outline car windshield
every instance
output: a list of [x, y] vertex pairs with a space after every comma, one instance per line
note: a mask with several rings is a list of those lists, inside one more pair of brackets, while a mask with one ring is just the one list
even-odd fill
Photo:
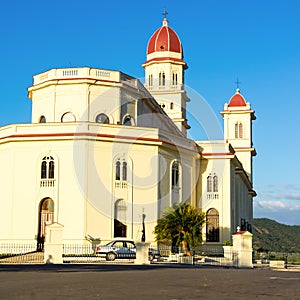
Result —
[[104, 245], [107, 246], [111, 246], [114, 241], [112, 241], [110, 242]]

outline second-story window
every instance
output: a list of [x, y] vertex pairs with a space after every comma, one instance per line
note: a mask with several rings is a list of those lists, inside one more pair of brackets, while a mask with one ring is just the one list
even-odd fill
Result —
[[165, 86], [165, 73], [164, 72], [160, 72], [159, 75], [159, 86]]
[[172, 75], [172, 85], [177, 85], [178, 83], [178, 76], [176, 72], [175, 71]]
[[238, 139], [242, 139], [243, 137], [243, 124], [240, 122], [236, 122], [235, 125], [235, 138]]
[[122, 180], [127, 181], [127, 164], [124, 160], [122, 163]]
[[153, 86], [153, 76], [151, 73], [148, 78], [148, 84], [149, 86]]
[[210, 173], [208, 177], [207, 178], [207, 192], [210, 193], [217, 193], [218, 191], [218, 176], [215, 174]]
[[114, 179], [119, 180], [121, 179], [120, 173], [121, 175], [121, 165], [120, 161], [117, 161], [116, 164], [116, 178]]
[[127, 181], [127, 162], [123, 160], [124, 161], [118, 160], [117, 161], [115, 165], [115, 170], [116, 174], [115, 179], [118, 180]]
[[172, 188], [179, 187], [179, 165], [178, 161], [174, 161], [172, 165], [172, 173], [171, 177], [172, 183]]
[[215, 174], [213, 177], [213, 192], [218, 192], [218, 178]]
[[51, 156], [47, 156], [43, 158], [41, 165], [41, 179], [54, 179], [54, 169], [55, 165], [54, 162], [54, 158]]

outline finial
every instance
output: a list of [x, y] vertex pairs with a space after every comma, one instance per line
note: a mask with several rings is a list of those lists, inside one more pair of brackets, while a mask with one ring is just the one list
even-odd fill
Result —
[[165, 8], [164, 9], [163, 15], [164, 17], [163, 22], [163, 26], [168, 26], [168, 22], [166, 17], [168, 13], [167, 12]]

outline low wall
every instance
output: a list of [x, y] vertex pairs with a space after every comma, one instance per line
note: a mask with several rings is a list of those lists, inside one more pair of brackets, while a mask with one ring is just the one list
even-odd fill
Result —
[[270, 268], [285, 268], [285, 261], [281, 260], [273, 261], [275, 260], [270, 260], [269, 263]]

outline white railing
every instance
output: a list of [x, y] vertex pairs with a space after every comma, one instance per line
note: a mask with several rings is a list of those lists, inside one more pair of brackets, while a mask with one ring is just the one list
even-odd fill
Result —
[[181, 91], [179, 90], [184, 90], [184, 86], [183, 84], [171, 85], [173, 84], [161, 85], [149, 85], [145, 84], [145, 87], [150, 91], [154, 91], [158, 90], [156, 91], [163, 90], [172, 90], [172, 91], [176, 90]]
[[219, 194], [215, 192], [210, 192], [212, 193], [207, 193], [207, 199], [211, 200], [218, 199], [219, 199]]
[[53, 179], [44, 179], [46, 180], [41, 180], [40, 183], [40, 187], [54, 187], [55, 183], [55, 180]]
[[128, 187], [127, 182], [128, 181], [116, 180], [115, 183], [115, 188], [124, 189], [126, 189]]
[[89, 79], [89, 78], [93, 79], [97, 78], [105, 80], [112, 80], [117, 82], [120, 81], [121, 72], [115, 71], [106, 70], [84, 67], [82, 68], [74, 68], [56, 69], [52, 69], [46, 72], [34, 76], [34, 85], [39, 84], [46, 81], [56, 79], [77, 78], [79, 79], [84, 78]]
[[76, 69], [67, 69], [62, 71], [62, 76], [66, 77], [67, 75], [67, 77], [72, 76], [78, 76], [78, 70]]

